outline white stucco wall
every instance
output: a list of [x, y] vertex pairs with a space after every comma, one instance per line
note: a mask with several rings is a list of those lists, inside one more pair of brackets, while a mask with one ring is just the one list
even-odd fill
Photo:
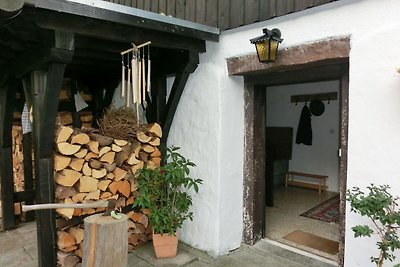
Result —
[[[325, 107], [325, 111], [321, 116], [311, 116], [312, 138], [312, 145], [296, 144], [296, 135], [300, 118], [300, 115], [305, 103], [301, 101], [296, 105], [290, 101], [292, 95], [334, 92], [339, 92], [339, 81], [321, 82], [296, 84], [268, 87], [267, 90], [267, 127], [293, 127], [292, 157], [289, 161], [289, 170], [316, 174], [327, 175], [328, 177], [327, 181], [328, 191], [339, 192], [338, 165], [338, 153], [339, 137], [338, 133], [339, 123], [339, 108], [338, 101], [324, 101]], [[316, 182], [312, 178], [309, 182]], [[298, 177], [297, 180], [302, 180], [302, 177]]]
[[[200, 194], [194, 197], [195, 221], [187, 223], [181, 231], [182, 240], [196, 247], [218, 255], [240, 246], [242, 237], [243, 175], [244, 104], [243, 97], [243, 79], [239, 77], [228, 77], [226, 66], [226, 58], [255, 52], [248, 39], [260, 35], [264, 27], [272, 28], [277, 27], [281, 30], [284, 41], [280, 47], [287, 47], [339, 36], [351, 36], [350, 62], [348, 166], [348, 188], [357, 185], [365, 188], [370, 182], [391, 184], [394, 192], [400, 192], [400, 182], [398, 171], [400, 140], [398, 133], [400, 129], [400, 74], [394, 69], [400, 66], [400, 18], [400, 0], [342, 0], [297, 13], [223, 32], [219, 43], [207, 43], [207, 52], [201, 55], [199, 67], [188, 81], [176, 114], [168, 142], [182, 147], [182, 151], [198, 165], [193, 175], [205, 179]], [[369, 261], [369, 257], [376, 254], [375, 242], [363, 239], [355, 239], [350, 229], [353, 225], [362, 221], [360, 217], [347, 212], [346, 223], [345, 266], [374, 266]]]

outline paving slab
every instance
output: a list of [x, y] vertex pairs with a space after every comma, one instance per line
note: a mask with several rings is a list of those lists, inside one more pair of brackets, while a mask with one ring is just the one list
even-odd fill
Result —
[[153, 266], [159, 266], [168, 267], [183, 266], [197, 259], [195, 256], [182, 249], [178, 248], [177, 256], [173, 258], [159, 259], [156, 258], [152, 247], [151, 244], [149, 244], [145, 246], [134, 251], [134, 254], [141, 259], [145, 261]]

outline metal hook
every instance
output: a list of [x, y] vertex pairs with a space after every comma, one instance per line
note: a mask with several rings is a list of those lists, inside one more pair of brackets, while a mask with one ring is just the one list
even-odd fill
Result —
[[328, 97], [328, 104], [330, 104], [330, 97]]

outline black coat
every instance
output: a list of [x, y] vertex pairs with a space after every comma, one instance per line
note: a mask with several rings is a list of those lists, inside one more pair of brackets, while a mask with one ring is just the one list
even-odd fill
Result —
[[305, 105], [302, 110], [296, 136], [296, 144], [299, 144], [312, 145], [312, 136], [311, 117], [311, 113], [307, 105]]

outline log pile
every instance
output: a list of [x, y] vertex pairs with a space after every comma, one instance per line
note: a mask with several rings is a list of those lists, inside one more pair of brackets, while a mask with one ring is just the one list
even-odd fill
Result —
[[[157, 123], [141, 126], [142, 131], [138, 131], [136, 140], [129, 141], [111, 138], [94, 132], [62, 126], [57, 130], [55, 138], [54, 168], [55, 172], [55, 197], [58, 203], [82, 203], [113, 198], [117, 200], [116, 206], [130, 218], [128, 222], [128, 251], [132, 251], [136, 248], [145, 244], [151, 237], [152, 228], [148, 225], [147, 210], [137, 211], [132, 211], [131, 205], [139, 194], [135, 174], [137, 170], [145, 167], [152, 168], [159, 165], [161, 160], [161, 154], [158, 148], [162, 133], [161, 128]], [[72, 266], [81, 261], [83, 245], [83, 217], [96, 213], [105, 212], [105, 207], [95, 209], [58, 209], [57, 213], [62, 217], [57, 219], [58, 239], [58, 258], [59, 266]]]
[[[24, 191], [24, 174], [23, 153], [23, 148], [22, 139], [23, 141], [22, 127], [17, 125], [13, 125], [12, 130], [12, 151], [13, 171], [14, 191], [19, 192]], [[21, 215], [21, 211], [20, 204], [22, 203], [14, 203], [14, 215]]]

